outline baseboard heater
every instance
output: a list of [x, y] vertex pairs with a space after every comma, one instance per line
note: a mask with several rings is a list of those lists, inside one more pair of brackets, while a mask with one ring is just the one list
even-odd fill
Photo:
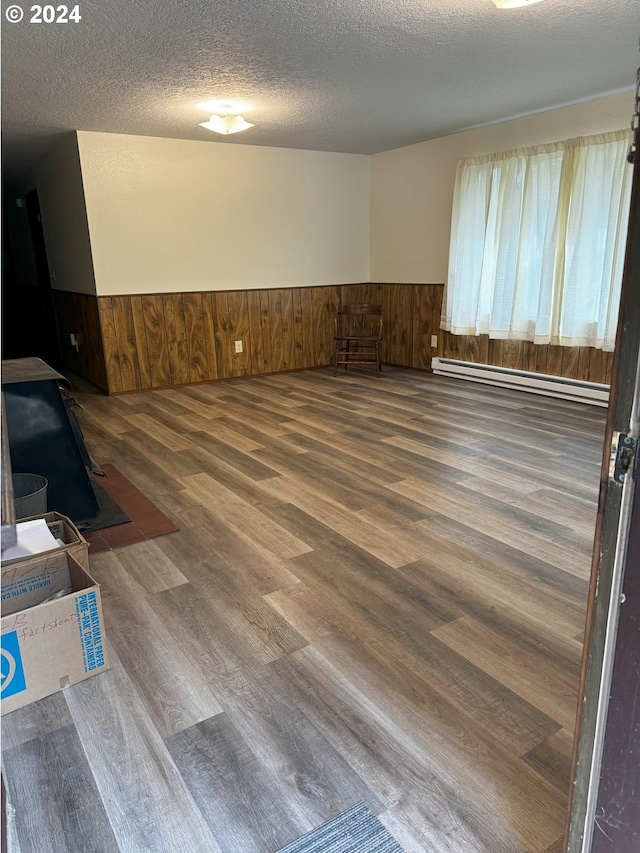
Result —
[[485, 364], [481, 364], [446, 358], [434, 357], [432, 361], [432, 369], [434, 373], [455, 378], [464, 379], [497, 386], [536, 393], [548, 396], [606, 407], [609, 400], [609, 385], [526, 371]]

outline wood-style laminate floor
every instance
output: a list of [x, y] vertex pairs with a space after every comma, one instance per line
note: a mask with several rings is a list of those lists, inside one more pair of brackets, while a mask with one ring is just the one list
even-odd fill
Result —
[[112, 462], [181, 527], [180, 532], [92, 557], [92, 572], [101, 584], [112, 670], [3, 718], [3, 766], [8, 794], [11, 849], [20, 853], [146, 851], [157, 853], [270, 853], [363, 799], [409, 853], [558, 853], [563, 829], [605, 411], [582, 405], [386, 367], [379, 380], [366, 368], [333, 377], [331, 371], [303, 372], [107, 398], [87, 391], [77, 394], [86, 410], [82, 426], [91, 454], [101, 463]]

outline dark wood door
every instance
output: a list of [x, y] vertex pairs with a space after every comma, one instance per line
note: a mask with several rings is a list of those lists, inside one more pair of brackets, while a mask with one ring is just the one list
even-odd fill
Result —
[[[15, 216], [13, 234], [8, 224], [10, 216], [3, 216], [3, 328], [2, 355], [3, 359], [31, 357], [37, 357], [54, 366], [60, 365], [60, 351], [46, 249], [37, 190], [33, 189], [26, 196], [21, 206], [26, 207], [26, 220]], [[30, 275], [23, 263], [17, 265], [13, 249], [13, 239], [19, 239], [21, 255], [31, 255]], [[6, 215], [10, 211], [5, 207]]]
[[32, 354], [40, 356], [45, 362], [55, 365], [60, 364], [60, 350], [57, 331], [54, 305], [48, 261], [37, 190], [33, 189], [25, 197], [38, 286], [38, 305], [40, 316], [40, 341], [34, 340], [34, 346], [41, 351]]
[[574, 781], [566, 848], [571, 853], [637, 853], [640, 848], [640, 490], [636, 488], [640, 437], [640, 163], [635, 164], [624, 276], [601, 478], [600, 497], [594, 549], [574, 763]]

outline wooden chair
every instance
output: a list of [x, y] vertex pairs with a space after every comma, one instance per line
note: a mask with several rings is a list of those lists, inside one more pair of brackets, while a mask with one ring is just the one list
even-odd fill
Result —
[[334, 316], [334, 332], [335, 350], [334, 376], [339, 364], [343, 364], [346, 371], [349, 364], [375, 364], [377, 377], [381, 372], [381, 354], [383, 319], [381, 305], [361, 303], [342, 306]]

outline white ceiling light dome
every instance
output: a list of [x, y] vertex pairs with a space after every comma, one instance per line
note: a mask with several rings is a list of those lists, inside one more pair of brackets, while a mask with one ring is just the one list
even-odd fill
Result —
[[254, 124], [247, 122], [242, 116], [226, 114], [221, 116], [213, 114], [207, 122], [198, 123], [203, 127], [209, 130], [222, 134], [230, 134], [246, 130], [254, 126]]
[[541, 0], [493, 0], [495, 6], [499, 9], [506, 9], [532, 5], [538, 2], [541, 2]]

